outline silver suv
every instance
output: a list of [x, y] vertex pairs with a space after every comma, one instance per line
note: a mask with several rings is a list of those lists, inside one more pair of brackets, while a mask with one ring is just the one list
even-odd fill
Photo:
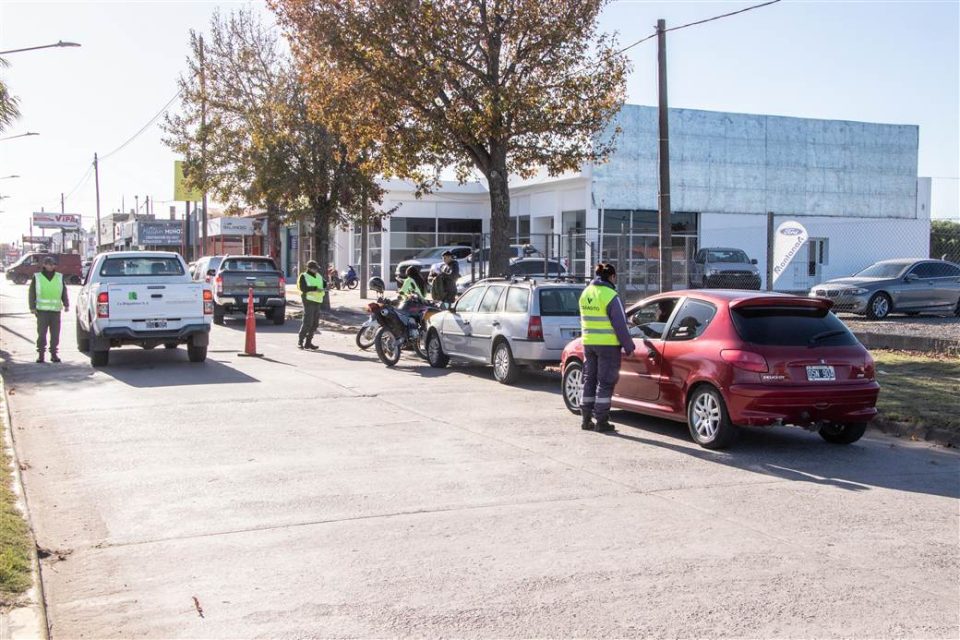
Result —
[[690, 287], [744, 289], [757, 290], [761, 289], [761, 279], [756, 259], [750, 259], [744, 251], [736, 248], [704, 248], [699, 250], [695, 256], [690, 273]]
[[444, 368], [453, 359], [493, 365], [495, 379], [504, 384], [512, 384], [518, 379], [521, 366], [539, 367], [558, 364], [565, 346], [580, 335], [579, 298], [584, 286], [567, 280], [539, 281], [513, 279], [488, 279], [469, 288], [450, 310], [435, 314], [429, 321], [426, 340], [427, 360], [433, 368]]

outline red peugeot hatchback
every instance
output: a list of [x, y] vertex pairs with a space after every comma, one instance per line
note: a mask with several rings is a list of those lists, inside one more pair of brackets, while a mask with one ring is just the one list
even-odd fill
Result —
[[[642, 301], [626, 310], [636, 348], [631, 358], [624, 357], [612, 407], [687, 423], [692, 438], [705, 449], [721, 449], [734, 442], [740, 426], [796, 425], [818, 432], [828, 443], [849, 444], [859, 439], [876, 413], [875, 406], [879, 390], [873, 358], [832, 312], [830, 300], [751, 291], [699, 290], [660, 294]], [[578, 414], [582, 381], [583, 346], [580, 338], [567, 345], [562, 355], [562, 392], [567, 409]]]

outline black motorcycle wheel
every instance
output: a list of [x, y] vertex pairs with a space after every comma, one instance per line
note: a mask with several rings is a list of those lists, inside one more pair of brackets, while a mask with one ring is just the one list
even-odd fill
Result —
[[348, 281], [347, 285], [347, 289], [352, 290], [357, 288], [359, 284], [359, 280], [353, 280], [349, 282]]
[[382, 327], [377, 332], [374, 339], [377, 354], [381, 361], [388, 367], [393, 367], [399, 362], [401, 354], [401, 345], [392, 332], [391, 332]]
[[427, 327], [424, 323], [419, 328], [419, 335], [415, 345], [415, 350], [418, 356], [425, 360], [428, 360], [427, 349]]
[[371, 325], [369, 326], [362, 326], [358, 331], [356, 337], [356, 345], [362, 350], [367, 350], [371, 347], [374, 346], [377, 329], [377, 325]]

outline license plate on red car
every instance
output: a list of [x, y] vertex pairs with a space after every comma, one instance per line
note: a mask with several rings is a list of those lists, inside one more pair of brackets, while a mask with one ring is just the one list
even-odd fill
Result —
[[833, 366], [807, 366], [806, 368], [808, 381], [836, 381], [836, 374]]

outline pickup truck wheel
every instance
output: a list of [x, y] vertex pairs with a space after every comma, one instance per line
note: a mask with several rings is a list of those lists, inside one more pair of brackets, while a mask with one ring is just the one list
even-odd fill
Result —
[[77, 319], [76, 324], [76, 335], [78, 350], [82, 353], [87, 353], [90, 349], [90, 341], [89, 334], [81, 328], [79, 321]]
[[197, 363], [201, 363], [205, 361], [207, 356], [207, 346], [196, 346], [191, 343], [188, 343], [188, 357], [190, 362]]
[[92, 366], [97, 367], [103, 367], [108, 365], [109, 361], [109, 349], [105, 350], [95, 350], [90, 352], [90, 357]]
[[285, 306], [271, 308], [270, 317], [274, 325], [283, 325], [286, 319], [286, 315]]
[[224, 311], [223, 307], [215, 303], [214, 306], [213, 320], [214, 324], [221, 325], [225, 325], [224, 316]]

